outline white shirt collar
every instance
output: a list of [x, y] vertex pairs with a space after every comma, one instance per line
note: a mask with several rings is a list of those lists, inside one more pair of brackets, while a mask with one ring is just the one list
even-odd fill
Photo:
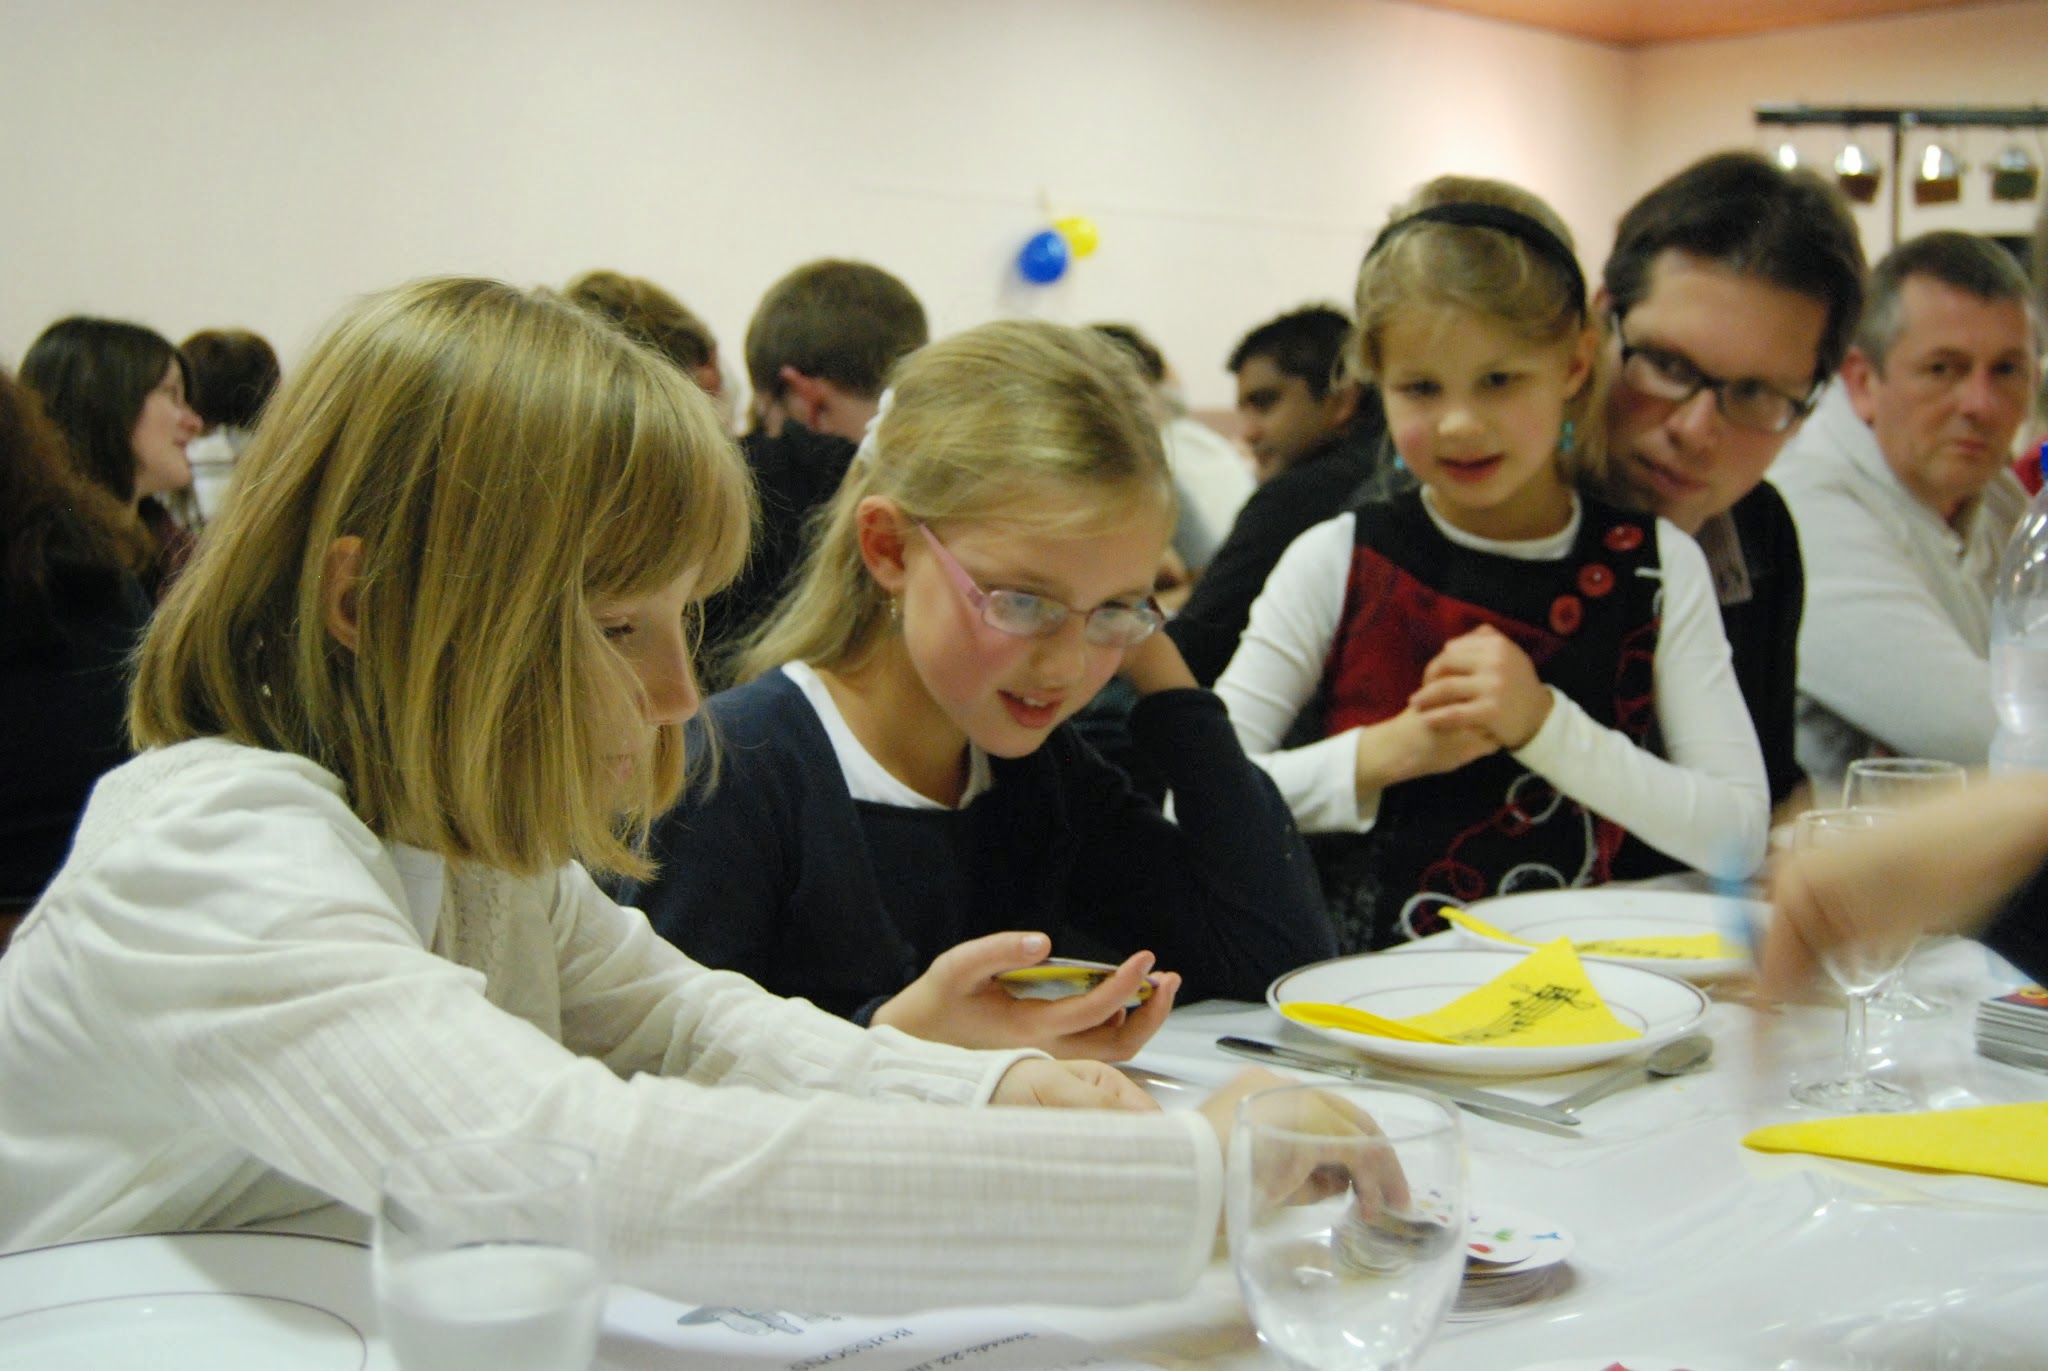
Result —
[[1571, 515], [1566, 525], [1558, 533], [1535, 539], [1511, 541], [1489, 539], [1462, 530], [1447, 522], [1437, 511], [1434, 493], [1425, 486], [1422, 501], [1425, 511], [1441, 533], [1452, 543], [1470, 549], [1521, 560], [1540, 561], [1560, 560], [1568, 555], [1578, 534], [1584, 508], [1575, 492], [1571, 492]]
[[[913, 809], [941, 809], [948, 808], [919, 793], [886, 770], [859, 741], [841, 713], [827, 686], [812, 667], [802, 662], [790, 662], [780, 670], [799, 687], [824, 727], [853, 799]], [[968, 782], [957, 807], [964, 808], [990, 787], [991, 778], [987, 754], [970, 742]]]

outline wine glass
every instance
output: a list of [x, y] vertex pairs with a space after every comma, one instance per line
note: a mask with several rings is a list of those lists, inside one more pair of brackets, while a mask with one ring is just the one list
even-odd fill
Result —
[[[1843, 940], [1822, 954], [1823, 967], [1847, 997], [1843, 1074], [1795, 1084], [1791, 1094], [1797, 1102], [1834, 1112], [1889, 1112], [1913, 1108], [1913, 1099], [1905, 1090], [1870, 1077], [1866, 1049], [1867, 1008], [1881, 984], [1902, 965], [1913, 943], [1908, 934]], [[1811, 850], [1877, 830], [1887, 821], [1887, 813], [1875, 810], [1821, 809], [1799, 815], [1794, 831], [1794, 848]]]
[[1239, 1286], [1262, 1340], [1294, 1366], [1315, 1371], [1392, 1371], [1413, 1366], [1456, 1297], [1464, 1267], [1466, 1240], [1466, 1164], [1460, 1124], [1451, 1105], [1425, 1092], [1365, 1086], [1286, 1086], [1254, 1093], [1239, 1103], [1227, 1169], [1228, 1231]]
[[1961, 765], [1937, 759], [1887, 757], [1859, 759], [1850, 763], [1845, 774], [1842, 807], [1853, 809], [1900, 810], [1964, 789], [1968, 775]]
[[[1961, 791], [1968, 781], [1964, 767], [1944, 760], [1916, 758], [1870, 758], [1851, 762], [1844, 779], [1843, 808], [1894, 812]], [[1901, 1019], [1921, 1019], [1937, 1017], [1952, 1007], [1942, 1000], [1915, 993], [1906, 986], [1904, 962], [1872, 999], [1871, 1008]]]
[[499, 1137], [432, 1145], [397, 1157], [384, 1170], [374, 1231], [373, 1262], [376, 1295], [386, 1337], [403, 1371], [578, 1371], [592, 1362], [605, 1292], [590, 1152], [573, 1145], [529, 1138]]

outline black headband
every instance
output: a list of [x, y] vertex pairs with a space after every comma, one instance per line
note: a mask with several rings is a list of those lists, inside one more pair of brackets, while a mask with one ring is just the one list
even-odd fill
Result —
[[1584, 275], [1573, 251], [1559, 236], [1535, 218], [1506, 207], [1474, 202], [1453, 202], [1426, 208], [1394, 221], [1380, 231], [1365, 255], [1368, 261], [1391, 240], [1410, 228], [1427, 223], [1440, 223], [1454, 226], [1491, 228], [1521, 240], [1559, 269], [1570, 289], [1573, 300], [1582, 317], [1586, 314], [1587, 293]]

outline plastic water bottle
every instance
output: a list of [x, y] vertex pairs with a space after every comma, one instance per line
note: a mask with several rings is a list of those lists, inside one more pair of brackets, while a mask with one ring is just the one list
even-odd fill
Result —
[[2048, 770], [2048, 441], [2040, 449], [2045, 485], [2033, 498], [2004, 551], [1993, 587], [1990, 663], [1992, 701], [2000, 722], [1989, 752], [1992, 771]]

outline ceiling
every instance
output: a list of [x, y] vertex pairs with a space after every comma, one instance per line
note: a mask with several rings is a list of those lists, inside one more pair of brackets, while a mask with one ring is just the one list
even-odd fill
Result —
[[1408, 0], [1414, 3], [1496, 19], [1623, 47], [1754, 34], [1831, 23], [1987, 3], [1987, 0]]

